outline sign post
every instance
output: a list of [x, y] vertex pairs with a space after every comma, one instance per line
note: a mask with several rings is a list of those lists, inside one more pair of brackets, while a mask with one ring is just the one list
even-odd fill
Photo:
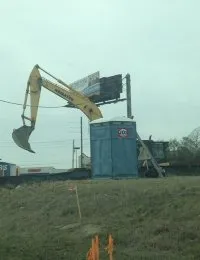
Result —
[[130, 74], [127, 74], [126, 77], [126, 85], [127, 101], [127, 117], [131, 119], [133, 119], [132, 112], [131, 96], [131, 85]]

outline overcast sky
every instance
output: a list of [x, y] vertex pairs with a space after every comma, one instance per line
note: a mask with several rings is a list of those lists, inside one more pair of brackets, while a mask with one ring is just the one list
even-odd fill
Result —
[[[19, 0], [4, 1], [0, 0], [0, 11], [1, 36], [0, 45], [0, 67], [1, 74], [0, 99], [16, 102], [23, 103], [27, 79], [34, 65], [38, 64], [67, 83], [72, 82], [98, 70], [101, 77], [122, 73], [124, 75], [130, 72], [132, 89], [132, 108], [137, 124], [138, 131], [142, 138], [147, 138], [151, 133], [154, 140], [161, 139], [167, 140], [174, 137], [180, 138], [199, 126], [200, 92], [199, 84], [200, 80], [200, 54], [199, 50], [200, 42], [200, 2], [196, 0], [105, 0], [98, 1], [90, 0], [25, 1]], [[33, 165], [54, 166], [58, 168], [71, 168], [72, 153], [72, 139], [75, 139], [76, 145], [80, 145], [80, 116], [83, 116], [84, 128], [84, 152], [88, 155], [89, 147], [88, 120], [81, 112], [64, 108], [50, 109], [40, 108], [36, 128], [30, 139], [31, 147], [37, 154], [31, 154], [18, 147], [13, 143], [11, 135], [13, 129], [22, 126], [21, 116], [22, 107], [7, 104], [0, 102], [0, 137], [0, 156], [3, 160], [21, 165]], [[103, 115], [108, 118], [121, 115], [126, 116], [126, 102], [119, 104], [101, 107]], [[65, 104], [64, 100], [43, 89], [40, 105], [47, 106], [60, 106]]]

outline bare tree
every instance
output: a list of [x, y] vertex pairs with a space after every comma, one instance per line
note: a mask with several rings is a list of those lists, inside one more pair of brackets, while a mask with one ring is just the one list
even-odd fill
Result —
[[186, 164], [189, 166], [196, 163], [200, 160], [200, 127], [199, 127], [195, 129], [188, 135], [189, 136], [183, 137], [180, 141], [176, 139], [174, 139], [170, 140], [169, 145], [169, 152], [168, 157], [169, 161], [174, 162], [181, 164]]
[[192, 142], [193, 143], [193, 147], [196, 151], [200, 149], [200, 127], [198, 127], [192, 131], [188, 136], [188, 137]]

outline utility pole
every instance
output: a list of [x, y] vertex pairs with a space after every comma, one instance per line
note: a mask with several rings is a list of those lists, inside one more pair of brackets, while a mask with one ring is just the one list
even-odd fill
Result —
[[74, 168], [74, 141], [73, 139], [72, 152], [72, 168]]
[[76, 169], [78, 166], [78, 151], [76, 151], [80, 149], [80, 147], [74, 147], [75, 154], [76, 160]]
[[[130, 75], [129, 72], [126, 76], [126, 84], [127, 106], [127, 117], [131, 119], [133, 119], [132, 111], [131, 96], [131, 84]], [[143, 141], [140, 137], [138, 133], [136, 133], [137, 137], [138, 140], [149, 156], [152, 163], [159, 176], [159, 177], [163, 177], [163, 174], [162, 169], [154, 158], [150, 151]]]
[[133, 119], [132, 112], [131, 96], [131, 84], [130, 75], [129, 72], [126, 76], [126, 91], [127, 107], [127, 117], [131, 119]]
[[78, 160], [77, 156], [78, 158], [77, 153], [77, 148], [76, 151], [76, 169], [77, 167], [77, 158]]
[[80, 162], [81, 166], [80, 164], [81, 169], [83, 166], [83, 131], [82, 120], [82, 116], [80, 121], [81, 135], [81, 156], [80, 160], [81, 158], [81, 164]]

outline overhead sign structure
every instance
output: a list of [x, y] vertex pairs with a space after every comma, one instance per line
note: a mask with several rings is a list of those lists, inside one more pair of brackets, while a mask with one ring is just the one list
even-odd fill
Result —
[[71, 87], [76, 90], [80, 92], [85, 95], [85, 96], [90, 97], [94, 95], [100, 95], [100, 73], [98, 72], [96, 72], [94, 73], [74, 82], [75, 83], [70, 84]]
[[100, 78], [100, 72], [98, 71], [85, 77], [70, 84], [68, 85], [70, 86], [74, 89], [80, 92], [86, 96], [92, 101], [95, 103], [103, 102], [107, 101], [116, 100], [120, 98], [120, 93], [122, 93], [122, 75], [120, 74], [108, 77], [104, 77]]

